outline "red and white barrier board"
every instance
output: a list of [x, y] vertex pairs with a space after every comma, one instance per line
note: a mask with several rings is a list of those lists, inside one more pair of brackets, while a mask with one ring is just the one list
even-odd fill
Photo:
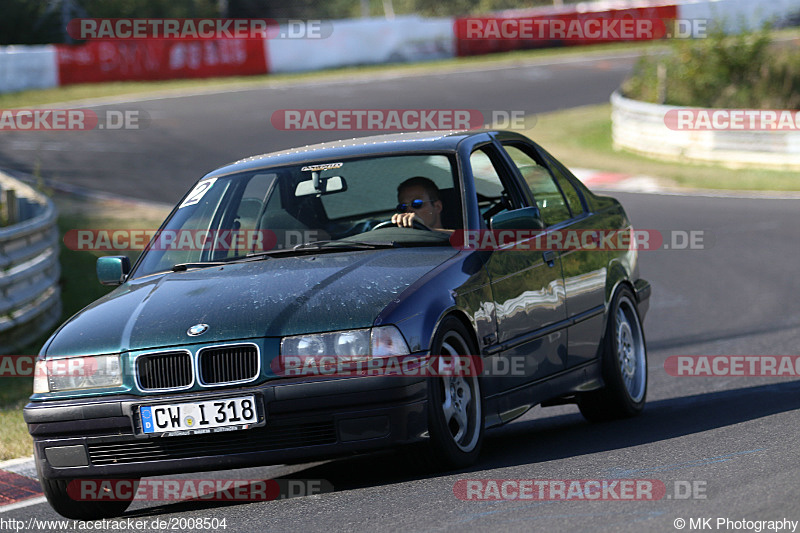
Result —
[[470, 17], [430, 19], [412, 15], [387, 20], [379, 18], [325, 21], [324, 38], [292, 38], [292, 32], [280, 27], [277, 35], [288, 34], [288, 38], [238, 39], [119, 40], [93, 41], [78, 45], [17, 46], [0, 47], [0, 93], [78, 83], [130, 80], [153, 80], [231, 76], [316, 70], [354, 65], [411, 62], [549, 46], [577, 45], [624, 40], [634, 41], [663, 38], [674, 20], [721, 22], [731, 31], [739, 30], [743, 21], [748, 28], [756, 28], [768, 20], [782, 20], [800, 16], [800, 0], [607, 0], [603, 2], [588, 2], [557, 8], [550, 7]]
[[264, 74], [268, 72], [263, 41], [252, 39], [185, 40], [141, 40], [92, 41], [78, 46], [56, 45], [59, 81], [61, 85], [80, 83], [131, 80], [157, 80], [183, 78], [196, 78]]
[[454, 36], [456, 44], [456, 55], [461, 56], [503, 52], [520, 49], [541, 48], [557, 46], [594, 44], [606, 42], [653, 40], [666, 37], [678, 12], [677, 6], [673, 3], [669, 5], [639, 7], [624, 9], [580, 10], [575, 6], [560, 9], [556, 8], [532, 10], [526, 13], [513, 12], [498, 15], [456, 18], [454, 25]]

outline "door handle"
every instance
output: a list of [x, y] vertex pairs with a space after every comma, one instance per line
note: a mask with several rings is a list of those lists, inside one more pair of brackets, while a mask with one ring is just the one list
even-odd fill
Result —
[[549, 267], [553, 267], [555, 263], [556, 255], [554, 251], [550, 250], [546, 251], [544, 251], [542, 255], [545, 262]]

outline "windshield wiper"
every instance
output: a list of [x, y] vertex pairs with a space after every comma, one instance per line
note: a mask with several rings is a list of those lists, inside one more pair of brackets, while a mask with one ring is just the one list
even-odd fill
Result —
[[179, 271], [185, 271], [190, 268], [203, 268], [207, 267], [220, 266], [228, 264], [228, 262], [218, 261], [210, 261], [208, 262], [195, 262], [179, 263], [172, 266], [171, 270], [176, 272]]
[[293, 251], [314, 250], [319, 250], [325, 248], [342, 248], [371, 249], [394, 248], [399, 246], [396, 242], [378, 242], [334, 240], [322, 240], [298, 244], [292, 248]]

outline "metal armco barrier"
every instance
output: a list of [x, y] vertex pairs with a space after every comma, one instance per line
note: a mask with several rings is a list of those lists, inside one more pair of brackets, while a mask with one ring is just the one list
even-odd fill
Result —
[[60, 268], [58, 257], [59, 236], [55, 206], [50, 199], [22, 183], [0, 173], [0, 188], [7, 190], [14, 189], [19, 202], [19, 219], [15, 224], [0, 228], [0, 354], [12, 353], [30, 344], [54, 327], [60, 319], [61, 307], [59, 282]]

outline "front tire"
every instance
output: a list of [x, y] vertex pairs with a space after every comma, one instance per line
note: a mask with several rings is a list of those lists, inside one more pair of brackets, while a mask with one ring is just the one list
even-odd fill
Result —
[[[429, 452], [433, 462], [432, 466], [437, 469], [458, 469], [467, 467], [475, 463], [480, 453], [484, 434], [484, 409], [480, 381], [472, 370], [469, 375], [438, 376], [429, 378], [428, 391], [428, 426], [430, 439]], [[434, 338], [431, 352], [433, 356], [455, 357], [476, 355], [476, 349], [466, 328], [458, 319], [451, 317], [444, 320]]]
[[617, 292], [610, 308], [603, 344], [602, 355], [603, 374], [605, 385], [604, 389], [584, 394], [579, 400], [578, 405], [583, 416], [589, 421], [596, 422], [635, 416], [641, 412], [646, 402], [647, 382], [647, 360], [645, 336], [633, 293], [628, 287], [622, 286]]

